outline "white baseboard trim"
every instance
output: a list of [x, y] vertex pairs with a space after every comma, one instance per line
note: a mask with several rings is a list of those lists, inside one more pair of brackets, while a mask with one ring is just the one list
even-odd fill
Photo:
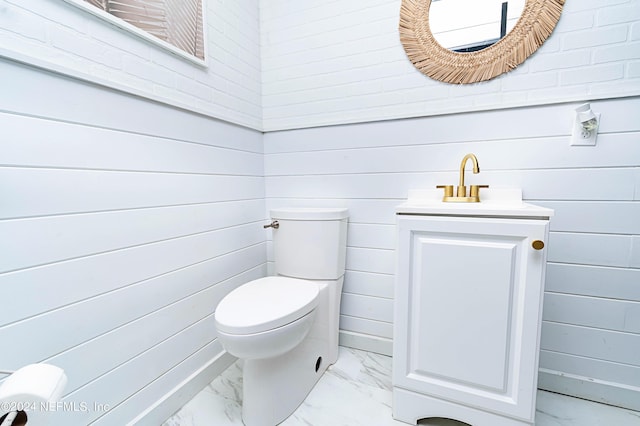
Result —
[[[621, 384], [540, 368], [538, 379], [538, 388], [549, 391], [633, 410], [640, 411], [640, 387]], [[236, 361], [236, 358], [230, 355], [225, 351], [195, 372], [140, 414], [129, 424], [144, 425], [157, 425], [163, 422], [190, 400], [218, 375]], [[392, 340], [376, 336], [340, 330], [339, 335], [339, 345], [390, 356], [392, 356]]]
[[[640, 386], [634, 386], [600, 380], [592, 378], [541, 368], [538, 377], [538, 388], [540, 389], [628, 409], [640, 411]], [[339, 345], [391, 356], [393, 352], [393, 343], [390, 339], [347, 331], [339, 330]]]
[[340, 330], [339, 335], [339, 345], [367, 351], [389, 356], [392, 356], [393, 350], [392, 340], [387, 338], [352, 332], [348, 331]]
[[542, 368], [539, 370], [538, 387], [540, 389], [567, 395], [633, 410], [640, 411], [640, 387], [605, 381]]
[[206, 386], [238, 359], [224, 351], [220, 355], [216, 357], [192, 374], [157, 401], [141, 413], [127, 425], [157, 425], [161, 424], [189, 401]]

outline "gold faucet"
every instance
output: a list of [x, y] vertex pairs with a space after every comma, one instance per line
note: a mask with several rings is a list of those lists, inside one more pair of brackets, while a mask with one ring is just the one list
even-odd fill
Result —
[[466, 187], [464, 181], [466, 164], [469, 159], [472, 161], [474, 174], [478, 174], [480, 171], [477, 158], [474, 154], [470, 153], [465, 155], [461, 162], [459, 184], [457, 188], [456, 196], [453, 195], [453, 185], [439, 185], [435, 188], [440, 188], [444, 189], [444, 193], [443, 202], [480, 202], [479, 193], [479, 188], [488, 188], [488, 185], [471, 185], [470, 191], [468, 197], [467, 194]]

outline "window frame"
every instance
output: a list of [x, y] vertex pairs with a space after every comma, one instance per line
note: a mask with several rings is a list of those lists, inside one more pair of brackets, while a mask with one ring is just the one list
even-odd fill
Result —
[[179, 57], [187, 60], [200, 67], [207, 68], [209, 64], [208, 59], [209, 59], [207, 37], [206, 0], [200, 0], [202, 3], [202, 19], [203, 23], [202, 28], [204, 59], [201, 59], [139, 28], [90, 4], [83, 0], [63, 0], [67, 3], [83, 10], [119, 28], [144, 40], [162, 48]]

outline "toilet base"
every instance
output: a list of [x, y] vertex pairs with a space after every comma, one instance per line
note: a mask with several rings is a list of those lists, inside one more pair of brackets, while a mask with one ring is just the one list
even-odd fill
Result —
[[338, 328], [340, 302], [343, 279], [342, 277], [332, 285], [320, 282], [319, 303], [314, 323], [307, 337], [297, 346], [290, 351], [277, 357], [264, 359], [245, 359], [243, 370], [243, 397], [242, 418], [245, 426], [274, 426], [282, 422], [294, 412], [305, 399], [328, 367], [336, 362], [338, 357]]
[[274, 426], [282, 422], [294, 412], [304, 400], [320, 378], [330, 363], [325, 345], [319, 339], [306, 339], [302, 344], [285, 354], [275, 358], [265, 359], [249, 359], [244, 361], [243, 374], [243, 395], [242, 418], [245, 426]]

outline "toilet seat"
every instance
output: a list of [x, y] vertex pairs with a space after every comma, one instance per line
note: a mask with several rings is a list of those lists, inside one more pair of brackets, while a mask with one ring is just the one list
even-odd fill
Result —
[[218, 330], [226, 333], [239, 335], [263, 332], [283, 326], [304, 316], [313, 310], [318, 304], [319, 289], [317, 284], [306, 280], [277, 276], [272, 276], [251, 281], [235, 289], [222, 299], [215, 311], [216, 326]]

